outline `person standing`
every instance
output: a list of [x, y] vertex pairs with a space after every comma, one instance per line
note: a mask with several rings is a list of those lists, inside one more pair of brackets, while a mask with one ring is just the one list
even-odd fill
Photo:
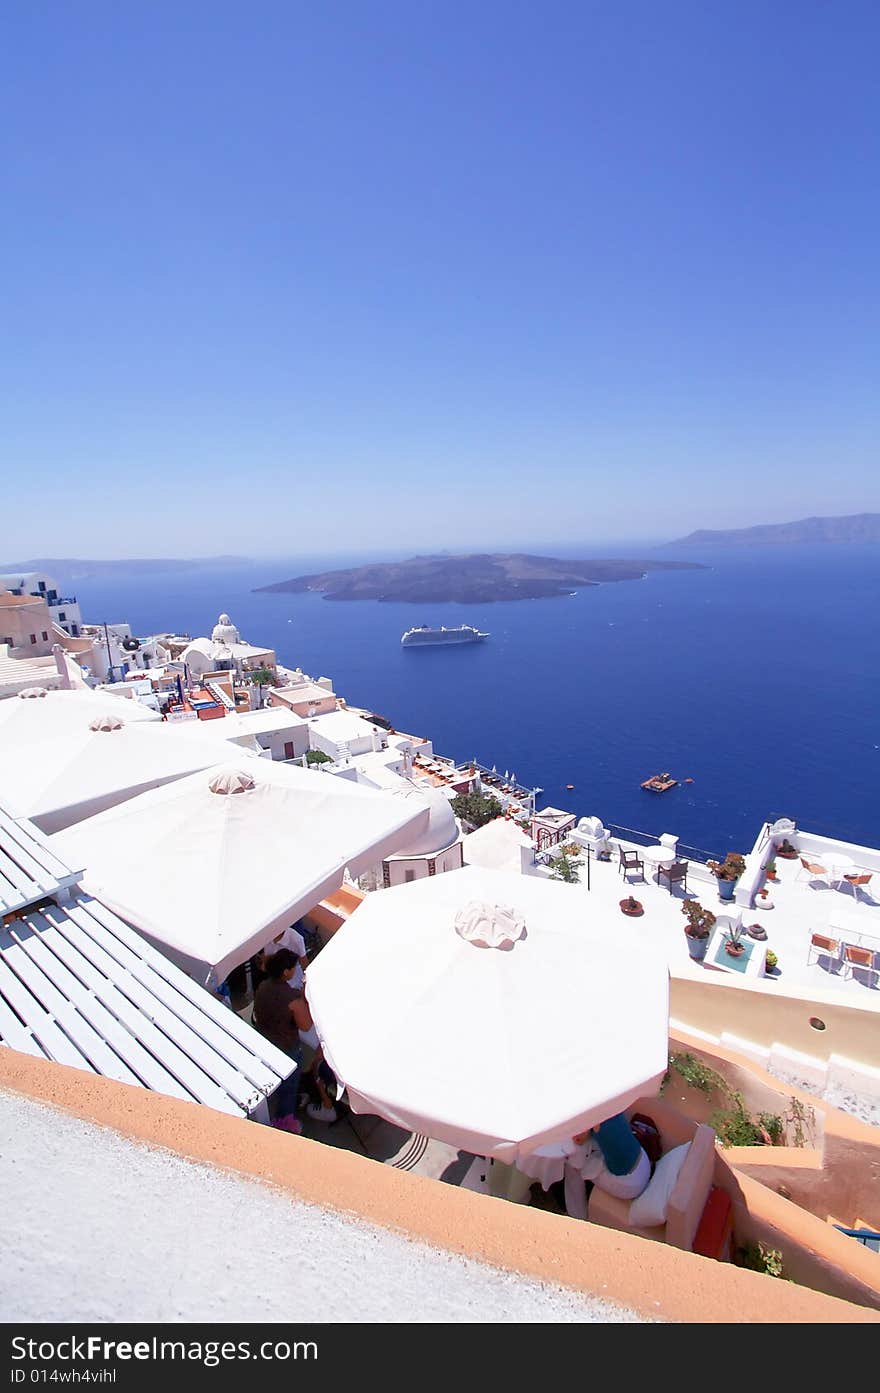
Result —
[[300, 1032], [312, 1029], [312, 1018], [302, 989], [294, 986], [292, 981], [299, 963], [297, 955], [288, 948], [281, 947], [268, 958], [267, 977], [258, 987], [254, 999], [254, 1024], [264, 1037], [295, 1061], [296, 1069], [275, 1089], [274, 1100], [276, 1116], [272, 1124], [288, 1130], [300, 1130], [295, 1114], [300, 1085], [303, 1055]]

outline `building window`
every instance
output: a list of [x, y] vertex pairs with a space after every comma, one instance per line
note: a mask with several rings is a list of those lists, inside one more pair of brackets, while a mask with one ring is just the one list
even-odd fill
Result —
[[74, 637], [79, 635], [79, 628], [77, 624], [72, 624], [70, 627], [70, 631]]
[[66, 618], [66, 614], [64, 611], [60, 611], [59, 614], [59, 619], [63, 622]]
[[42, 631], [42, 637], [43, 641], [47, 641], [48, 639], [48, 635], [47, 631]]
[[36, 635], [31, 633], [30, 638], [30, 643], [35, 644], [37, 640], [36, 639]]
[[45, 592], [46, 588], [46, 583], [43, 581], [38, 581], [38, 587], [40, 592]]
[[414, 881], [415, 877], [415, 870], [410, 868], [405, 870], [404, 874], [404, 878], [405, 884]]
[[284, 759], [294, 759], [294, 743], [290, 741], [284, 742]]

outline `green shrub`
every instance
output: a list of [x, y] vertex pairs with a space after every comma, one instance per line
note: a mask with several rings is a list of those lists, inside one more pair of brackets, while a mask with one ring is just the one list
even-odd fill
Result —
[[761, 1242], [737, 1249], [735, 1265], [778, 1278], [783, 1278], [783, 1256], [780, 1250], [767, 1247]]
[[309, 765], [319, 765], [330, 762], [333, 762], [331, 757], [324, 752], [319, 750], [309, 750], [306, 754], [306, 763]]
[[728, 1085], [721, 1075], [710, 1068], [689, 1052], [671, 1054], [669, 1061], [669, 1069], [675, 1071], [686, 1084], [708, 1096], [717, 1091], [724, 1095], [728, 1093]]
[[568, 883], [579, 883], [580, 877], [576, 850], [573, 854], [568, 848], [562, 848], [557, 855], [549, 860], [548, 864], [551, 869], [551, 879]]
[[502, 815], [503, 810], [500, 802], [492, 796], [472, 792], [467, 794], [460, 794], [451, 801], [451, 807], [455, 816], [477, 828], [482, 826]]

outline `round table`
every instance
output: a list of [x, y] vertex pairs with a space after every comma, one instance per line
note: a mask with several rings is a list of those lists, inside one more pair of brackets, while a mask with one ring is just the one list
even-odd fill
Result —
[[571, 1140], [563, 1140], [540, 1148], [517, 1161], [517, 1169], [528, 1177], [539, 1181], [546, 1192], [556, 1181], [563, 1180], [566, 1212], [570, 1217], [583, 1220], [587, 1219], [587, 1198], [584, 1180], [595, 1174], [602, 1156], [592, 1139], [580, 1145]]
[[840, 884], [846, 875], [853, 872], [856, 864], [852, 858], [840, 853], [836, 853], [821, 858], [826, 868], [830, 882]]
[[658, 844], [643, 848], [642, 858], [653, 866], [655, 873], [659, 872], [660, 867], [675, 864], [677, 857], [677, 852], [669, 847]]

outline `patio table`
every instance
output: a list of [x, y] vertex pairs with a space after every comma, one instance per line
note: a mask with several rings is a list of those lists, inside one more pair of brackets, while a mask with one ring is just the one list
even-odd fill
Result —
[[856, 864], [852, 858], [842, 853], [836, 853], [822, 858], [827, 870], [830, 883], [841, 885], [846, 875], [853, 872]]
[[661, 866], [673, 865], [677, 859], [677, 851], [668, 847], [658, 844], [644, 848], [642, 852], [643, 859], [652, 865], [656, 876]]

